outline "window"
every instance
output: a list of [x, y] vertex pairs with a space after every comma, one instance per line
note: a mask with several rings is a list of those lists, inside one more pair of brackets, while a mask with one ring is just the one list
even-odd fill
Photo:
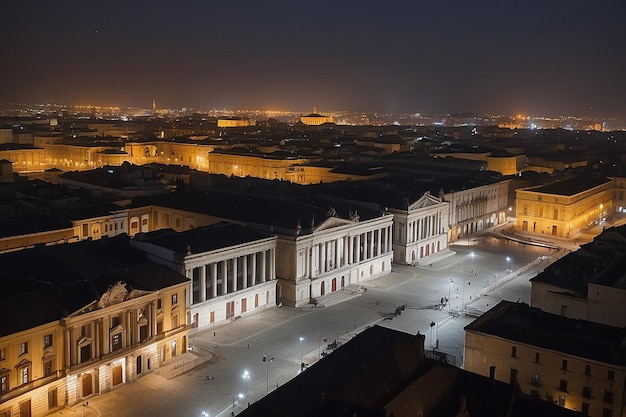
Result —
[[4, 374], [0, 374], [0, 394], [3, 394], [9, 391], [9, 377], [8, 373], [2, 373]]
[[160, 298], [159, 297], [156, 301], [156, 307], [157, 309], [161, 309], [162, 307], [162, 299]]
[[19, 369], [19, 374], [18, 372], [19, 378], [19, 384], [21, 385], [26, 384], [29, 382], [30, 372], [30, 365], [26, 365], [20, 368]]
[[609, 370], [607, 375], [607, 379], [610, 381], [614, 381], [615, 374], [613, 370]]
[[176, 305], [178, 301], [177, 300], [177, 294], [175, 294], [177, 293], [173, 294], [171, 298], [172, 304], [172, 305]]
[[19, 343], [18, 351], [18, 355], [28, 354], [28, 342], [24, 342], [20, 344]]
[[612, 410], [607, 408], [603, 408], [602, 416], [605, 417], [611, 417], [613, 416], [613, 412]]
[[117, 327], [120, 323], [120, 321], [119, 316], [112, 316], [111, 319], [111, 328], [113, 328]]
[[87, 237], [89, 233], [88, 232], [88, 224], [83, 224], [82, 227], [82, 231], [83, 237]]
[[531, 384], [535, 386], [541, 386], [540, 381], [540, 375], [537, 373], [533, 373], [531, 379]]
[[585, 374], [586, 376], [590, 376], [591, 374], [591, 366], [589, 365], [585, 365]]
[[57, 407], [57, 390], [58, 389], [54, 388], [48, 391], [48, 409], [51, 410]]
[[513, 385], [517, 383], [518, 377], [518, 370], [516, 369], [511, 369], [510, 372], [510, 384]]
[[51, 347], [53, 344], [53, 335], [51, 334], [46, 334], [48, 335], [44, 335], [43, 339], [44, 345], [44, 349], [47, 348]]
[[516, 352], [517, 354], [516, 347], [517, 346], [512, 346], [511, 351], [511, 357], [516, 357]]
[[584, 385], [582, 392], [582, 397], [585, 398], [591, 398], [591, 387], [585, 386]]
[[116, 351], [121, 349], [122, 347], [122, 333], [116, 333], [112, 335], [111, 340], [112, 347], [112, 351]]
[[567, 392], [567, 381], [565, 380], [560, 380], [559, 386], [559, 390], [563, 392]]
[[54, 372], [54, 361], [53, 359], [49, 359], [45, 361], [44, 360], [43, 366], [44, 364], [44, 376], [47, 376], [45, 377], [52, 375]]
[[567, 361], [568, 360], [564, 359], [562, 361], [561, 369], [563, 370], [567, 370]]
[[588, 416], [589, 414], [589, 404], [583, 402], [581, 408], [581, 414]]
[[7, 356], [6, 357], [7, 349], [5, 346], [4, 348], [0, 348], [0, 361], [6, 360]]
[[565, 407], [565, 396], [561, 395], [559, 395], [558, 398], [558, 405], [562, 407]]
[[535, 353], [535, 363], [540, 363], [540, 353], [536, 352], [538, 353]]
[[531, 390], [531, 397], [534, 398], [540, 398], [539, 395], [539, 391], [535, 390]]
[[603, 401], [607, 403], [612, 404], [614, 399], [614, 393], [610, 391], [606, 390], [604, 390]]

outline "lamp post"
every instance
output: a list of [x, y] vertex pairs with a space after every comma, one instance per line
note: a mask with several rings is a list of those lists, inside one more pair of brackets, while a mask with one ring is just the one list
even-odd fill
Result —
[[303, 343], [304, 337], [301, 335], [299, 338], [301, 345], [301, 359], [300, 364], [301, 372], [302, 372], [304, 368], [303, 359]]
[[245, 382], [245, 397], [247, 401], [248, 391], [248, 381], [250, 378], [250, 376], [247, 370], [245, 370], [242, 376], [244, 378]]
[[455, 281], [451, 278], [448, 279], [450, 280], [449, 287], [449, 295], [448, 300], [449, 314], [451, 311], [451, 290], [450, 292], [451, 287], [454, 282]]
[[263, 357], [262, 361], [266, 363], [266, 396], [269, 392], [269, 363], [273, 361], [274, 359], [274, 357], [269, 358], [265, 355], [263, 355]]
[[235, 399], [234, 395], [230, 393], [226, 393], [225, 396], [229, 396], [229, 394], [232, 398], [232, 406], [234, 409], [235, 403]]
[[506, 258], [507, 262], [507, 271], [510, 272], [510, 263], [511, 259], [508, 255]]

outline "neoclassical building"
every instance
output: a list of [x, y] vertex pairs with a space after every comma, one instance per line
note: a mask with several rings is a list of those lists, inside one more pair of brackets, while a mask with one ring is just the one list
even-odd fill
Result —
[[30, 249], [1, 255], [2, 268], [0, 278], [6, 287], [0, 295], [5, 310], [0, 327], [0, 416], [42, 416], [68, 405], [73, 405], [94, 395], [104, 393], [154, 370], [170, 360], [187, 351], [189, 324], [188, 281], [186, 277], [160, 265], [146, 262], [143, 254], [129, 246], [127, 235], [114, 238]]
[[131, 245], [146, 252], [150, 260], [185, 275], [189, 278], [192, 326], [201, 327], [224, 323], [238, 316], [244, 316], [276, 305], [275, 259], [276, 237], [269, 235], [232, 223], [220, 223], [209, 226], [195, 228], [181, 232], [176, 232], [171, 229], [165, 229], [145, 234], [139, 234], [131, 241]]
[[349, 214], [348, 218], [340, 217], [335, 210], [331, 209], [326, 219], [319, 225], [312, 224], [310, 228], [304, 229], [297, 227], [290, 233], [279, 234], [277, 244], [277, 257], [278, 298], [287, 305], [297, 307], [316, 302], [326, 295], [346, 289], [349, 285], [361, 283], [390, 273], [393, 255], [392, 242], [392, 229], [393, 215], [385, 215], [362, 219], [356, 211]]
[[561, 238], [573, 239], [582, 231], [598, 223], [612, 211], [614, 187], [612, 179], [604, 177], [587, 176], [589, 177], [577, 177], [541, 186], [516, 190], [516, 230], [541, 235], [548, 235]]
[[427, 190], [421, 198], [409, 205], [405, 211], [393, 207], [388, 210], [394, 215], [393, 244], [394, 262], [413, 265], [418, 264], [428, 264], [446, 252], [452, 253], [448, 248], [448, 216], [449, 204], [432, 195]]
[[507, 211], [509, 207], [508, 200], [508, 191], [511, 180], [505, 180], [474, 186], [470, 184], [463, 185], [459, 190], [444, 191], [443, 200], [449, 203], [449, 234], [448, 241], [454, 241], [490, 227], [506, 222]]

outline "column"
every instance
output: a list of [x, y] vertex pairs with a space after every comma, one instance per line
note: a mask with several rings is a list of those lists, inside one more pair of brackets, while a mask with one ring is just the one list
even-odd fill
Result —
[[157, 327], [156, 313], [157, 315], [156, 306], [156, 300], [155, 300], [151, 302], [150, 317], [150, 336], [153, 337], [157, 335]]
[[369, 247], [369, 251], [368, 251], [370, 259], [374, 257], [374, 230], [371, 230], [370, 232]]
[[68, 368], [72, 365], [71, 356], [71, 348], [70, 350], [71, 342], [71, 337], [70, 330], [72, 329], [66, 329], [65, 333], [65, 337], [64, 358], [64, 365], [67, 369]]
[[354, 249], [353, 250], [354, 241], [353, 236], [348, 236], [348, 247], [347, 264], [351, 264], [354, 263], [353, 257]]
[[267, 251], [262, 251], [261, 254], [261, 283], [265, 283], [266, 281], [266, 265]]
[[273, 247], [269, 252], [270, 257], [269, 261], [270, 265], [270, 275], [269, 279], [273, 281], [276, 277], [276, 261], [275, 249]]
[[382, 236], [381, 238], [382, 229], [378, 229], [377, 238], [377, 256], [380, 256], [382, 252], [381, 253], [382, 248], [381, 246]]
[[212, 298], [216, 298], [217, 296], [217, 268], [218, 266], [216, 262], [215, 262], [211, 264], [212, 282]]
[[269, 258], [270, 264], [270, 281], [276, 279], [276, 249], [272, 248], [271, 250], [270, 248], [270, 260]]
[[256, 252], [252, 254], [251, 273], [251, 283], [253, 286], [257, 284], [257, 271], [256, 264], [257, 254]]
[[387, 240], [388, 240], [387, 252], [391, 252], [393, 249], [392, 243], [393, 244], [392, 238], [393, 240], [393, 235], [392, 226], [388, 226]]
[[233, 257], [235, 258], [232, 258], [233, 271], [232, 280], [232, 288], [233, 292], [239, 291], [238, 290], [238, 276], [237, 269], [238, 263], [237, 261], [238, 257]]
[[199, 270], [199, 301], [201, 302], [206, 301], [206, 265], [202, 265]]
[[247, 268], [248, 260], [248, 255], [243, 255], [242, 260], [242, 279], [243, 289], [246, 289], [248, 286], [248, 272]]
[[221, 261], [221, 269], [222, 275], [221, 273], [222, 281], [222, 295], [226, 295], [227, 293], [228, 288], [227, 281], [227, 262], [228, 261], [225, 260]]
[[325, 242], [320, 245], [321, 252], [320, 267], [320, 274], [322, 274], [326, 272], [327, 268], [326, 262], [327, 248], [326, 242]]
[[356, 254], [355, 259], [355, 263], [360, 263], [360, 251], [361, 253], [360, 246], [361, 234], [358, 234], [356, 237], [356, 244], [355, 248]]
[[[102, 354], [105, 355], [109, 353], [110, 345], [110, 335], [109, 330], [111, 325], [110, 316], [106, 316], [105, 321], [103, 324], [103, 334], [104, 332], [103, 339], [103, 345]], [[156, 327], [156, 322], [155, 325]], [[156, 335], [156, 330], [155, 333]]]

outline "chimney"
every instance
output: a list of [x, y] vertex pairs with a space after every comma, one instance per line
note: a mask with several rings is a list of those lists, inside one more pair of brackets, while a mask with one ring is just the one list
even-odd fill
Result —
[[494, 381], [495, 379], [495, 375], [496, 367], [494, 366], [490, 366], [489, 369], [489, 377], [491, 381]]

